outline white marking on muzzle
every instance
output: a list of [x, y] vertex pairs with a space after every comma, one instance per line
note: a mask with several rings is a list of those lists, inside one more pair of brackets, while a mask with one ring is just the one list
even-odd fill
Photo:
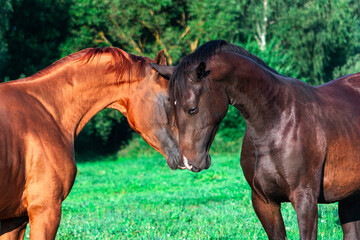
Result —
[[193, 166], [190, 166], [186, 157], [184, 155], [183, 160], [183, 162], [185, 166], [188, 170], [191, 170]]

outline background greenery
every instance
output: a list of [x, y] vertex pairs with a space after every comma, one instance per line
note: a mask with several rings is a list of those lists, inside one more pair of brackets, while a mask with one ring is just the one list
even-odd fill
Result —
[[[0, 0], [0, 82], [31, 75], [60, 58], [87, 47], [115, 46], [137, 55], [145, 55], [153, 58], [160, 49], [165, 49], [169, 64], [177, 64], [181, 57], [193, 51], [200, 45], [210, 40], [223, 39], [242, 46], [265, 61], [269, 65], [285, 75], [301, 79], [311, 84], [317, 85], [343, 75], [360, 71], [360, 2], [356, 0], [319, 0], [315, 1], [299, 0], [263, 0], [259, 1], [249, 0], [202, 0], [196, 1], [184, 0], [30, 0]], [[95, 152], [104, 154], [116, 152], [130, 141], [132, 136], [126, 121], [121, 115], [112, 111], [106, 111], [95, 117], [86, 127], [78, 139], [76, 145], [78, 152], [91, 148]], [[229, 113], [221, 127], [217, 137], [228, 143], [235, 143], [243, 135], [245, 126], [238, 112], [231, 107]]]
[[[163, 48], [170, 64], [177, 64], [181, 57], [193, 51], [200, 45], [210, 40], [223, 39], [242, 46], [259, 57], [282, 74], [300, 79], [314, 85], [321, 84], [340, 76], [360, 71], [360, 2], [356, 0], [319, 0], [315, 1], [297, 0], [200, 0], [196, 1], [186, 0], [0, 0], [0, 82], [7, 81], [31, 75], [62, 57], [88, 47], [116, 46], [136, 55], [144, 55], [152, 58]], [[245, 125], [238, 111], [231, 106], [227, 115], [222, 122], [212, 147], [213, 163], [210, 169], [197, 174], [186, 171], [170, 171], [164, 159], [138, 137], [134, 137], [124, 117], [116, 111], [105, 110], [96, 115], [87, 125], [76, 142], [78, 174], [73, 190], [63, 204], [63, 215], [57, 239], [266, 239], [266, 235], [251, 206], [250, 199], [250, 190], [242, 174], [239, 164], [239, 153]], [[336, 204], [319, 206], [319, 239], [342, 239], [341, 227], [338, 220]], [[289, 239], [299, 239], [296, 215], [290, 204], [284, 204], [282, 209]], [[111, 154], [111, 157], [97, 156], [93, 154]]]

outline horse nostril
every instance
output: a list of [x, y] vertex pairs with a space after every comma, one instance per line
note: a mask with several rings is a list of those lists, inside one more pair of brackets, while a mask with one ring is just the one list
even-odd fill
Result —
[[169, 167], [173, 170], [174, 170], [178, 169], [179, 163], [181, 158], [179, 154], [170, 153], [168, 158], [166, 160]]
[[205, 170], [206, 169], [208, 169], [211, 165], [211, 158], [209, 154], [206, 158]]
[[195, 172], [199, 172], [200, 170], [200, 169], [196, 167], [193, 165], [192, 164], [192, 168], [191, 171]]

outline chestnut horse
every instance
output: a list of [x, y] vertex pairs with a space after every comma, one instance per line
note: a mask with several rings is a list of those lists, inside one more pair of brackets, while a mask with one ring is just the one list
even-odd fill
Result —
[[180, 159], [177, 136], [178, 135], [172, 108], [169, 102], [168, 86], [169, 82], [152, 69], [149, 63], [165, 64], [166, 60], [161, 50], [154, 60], [129, 54], [117, 48], [95, 48], [84, 50], [68, 56], [30, 77], [23, 79], [0, 84], [0, 144], [0, 218], [1, 222], [0, 239], [22, 239], [28, 222], [30, 223], [30, 239], [54, 239], [60, 222], [62, 201], [67, 197], [73, 185], [77, 171], [74, 156], [74, 140], [86, 124], [96, 113], [105, 108], [117, 109], [126, 116], [131, 127], [136, 131], [153, 147], [166, 157], [168, 165], [173, 169], [177, 169]]
[[286, 232], [280, 209], [281, 202], [290, 201], [296, 211], [301, 239], [317, 239], [318, 203], [328, 203], [339, 202], [339, 216], [343, 231], [344, 239], [360, 239], [360, 73], [345, 76], [318, 87], [313, 87], [299, 80], [283, 76], [264, 64], [264, 62], [242, 48], [223, 41], [212, 41], [201, 46], [193, 53], [185, 57], [176, 68], [153, 65], [158, 72], [167, 77], [171, 77], [170, 88], [172, 99], [176, 100], [175, 113], [178, 126], [180, 153], [187, 168], [195, 172], [210, 167], [209, 148], [219, 124], [227, 112], [228, 104], [234, 105], [241, 113], [247, 124], [246, 132], [243, 142], [240, 162], [246, 179], [251, 187], [253, 207], [267, 234], [270, 239], [286, 239]]

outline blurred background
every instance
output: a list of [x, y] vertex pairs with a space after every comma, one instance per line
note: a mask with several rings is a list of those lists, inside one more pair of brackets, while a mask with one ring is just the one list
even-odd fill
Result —
[[[63, 57], [85, 48], [113, 46], [121, 48], [130, 53], [154, 58], [159, 50], [164, 49], [169, 64], [177, 64], [182, 57], [190, 53], [203, 43], [216, 39], [222, 39], [241, 46], [263, 59], [265, 63], [274, 68], [281, 74], [300, 79], [312, 85], [318, 85], [343, 75], [360, 72], [360, 0], [318, 0], [314, 1], [296, 0], [196, 0], [36, 0], [0, 0], [0, 82], [13, 80], [31, 75]], [[118, 112], [111, 110], [103, 110], [89, 122], [76, 141], [77, 154], [87, 156], [95, 154], [104, 155], [117, 153], [126, 154], [142, 151], [153, 151], [149, 147], [144, 150], [145, 143], [130, 129], [125, 118]], [[240, 114], [231, 107], [217, 134], [212, 150], [217, 152], [238, 153], [240, 149], [240, 143], [245, 130], [245, 125]]]

